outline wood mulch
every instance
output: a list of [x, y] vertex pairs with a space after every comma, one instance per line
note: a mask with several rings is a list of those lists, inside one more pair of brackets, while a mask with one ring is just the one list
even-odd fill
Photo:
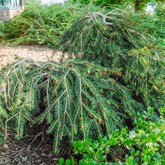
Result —
[[8, 64], [10, 64], [16, 61], [17, 60], [25, 58], [31, 59], [36, 62], [42, 62], [49, 61], [49, 60], [58, 62], [62, 56], [62, 55], [66, 58], [67, 58], [67, 54], [62, 53], [62, 52], [51, 49], [45, 46], [10, 46], [4, 45], [0, 43], [0, 69], [4, 66]]
[[58, 161], [58, 156], [52, 153], [52, 146], [43, 139], [40, 139], [40, 142], [33, 141], [30, 137], [26, 137], [18, 141], [12, 140], [8, 141], [4, 144], [0, 145], [0, 165], [55, 165]]

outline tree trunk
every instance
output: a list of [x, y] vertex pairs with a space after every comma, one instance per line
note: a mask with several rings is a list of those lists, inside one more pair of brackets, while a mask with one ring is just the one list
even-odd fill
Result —
[[24, 0], [20, 0], [20, 5], [23, 10], [24, 8]]
[[140, 0], [135, 0], [135, 11], [141, 10], [140, 9]]

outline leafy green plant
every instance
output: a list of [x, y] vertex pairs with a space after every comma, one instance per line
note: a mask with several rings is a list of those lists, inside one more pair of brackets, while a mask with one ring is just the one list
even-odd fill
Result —
[[[73, 143], [73, 156], [71, 159], [73, 163], [70, 162], [71, 165], [77, 165], [75, 164], [84, 165], [90, 165], [99, 164], [97, 165], [104, 164], [102, 165], [111, 164], [122, 164], [127, 165], [131, 164], [132, 165], [144, 164], [163, 165], [165, 162], [165, 140], [164, 133], [165, 121], [163, 116], [161, 119], [156, 122], [153, 122], [149, 120], [152, 111], [151, 107], [146, 115], [147, 120], [145, 120], [142, 117], [137, 119], [136, 123], [136, 127], [131, 131], [126, 128], [120, 129], [122, 130], [117, 130], [109, 135], [105, 137], [99, 136], [98, 139], [94, 141], [90, 139], [87, 139], [83, 141], [77, 141]], [[59, 161], [58, 165], [67, 164], [68, 160], [65, 161], [62, 157]], [[161, 109], [162, 116], [164, 112], [165, 107]], [[76, 155], [81, 155], [77, 161]]]

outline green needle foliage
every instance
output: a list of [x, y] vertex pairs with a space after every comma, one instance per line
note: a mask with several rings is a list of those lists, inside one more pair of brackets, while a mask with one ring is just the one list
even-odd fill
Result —
[[[135, 29], [136, 27], [137, 31], [144, 31], [142, 32], [151, 35], [156, 38], [156, 43], [158, 45], [160, 45], [165, 46], [165, 39], [164, 41], [165, 35], [165, 6], [160, 4], [156, 10], [155, 16], [150, 16], [143, 14], [145, 13], [141, 13], [134, 15], [132, 15], [131, 18], [132, 19], [136, 21], [136, 23], [134, 27]], [[151, 42], [152, 44], [155, 43], [153, 40]], [[155, 38], [154, 40], [155, 41]]]
[[55, 45], [58, 39], [58, 37], [62, 35], [64, 30], [69, 28], [74, 20], [76, 19], [78, 12], [77, 13], [75, 8], [71, 5], [62, 5], [58, 4], [51, 6], [48, 7], [39, 5], [39, 4], [34, 3], [30, 3], [30, 4], [26, 6], [24, 12], [19, 15], [10, 21], [7, 21], [0, 25], [0, 39], [3, 41], [7, 41], [11, 44], [13, 41], [15, 45], [16, 44], [21, 44], [25, 45], [34, 44], [47, 45], [51, 47]]
[[80, 139], [86, 139], [87, 137], [96, 138], [101, 134], [103, 136], [112, 132], [117, 128], [121, 128], [129, 122], [129, 125], [133, 124], [135, 118], [139, 115], [143, 115], [144, 110], [143, 105], [138, 102], [133, 98], [131, 93], [128, 88], [125, 87], [115, 80], [120, 74], [120, 69], [117, 68], [112, 70], [95, 64], [84, 61], [79, 62], [73, 61], [67, 61], [62, 64], [52, 63], [52, 62], [41, 64], [17, 63], [8, 69], [2, 70], [0, 78], [1, 90], [0, 98], [1, 104], [0, 117], [2, 124], [0, 128], [3, 131], [7, 134], [7, 130], [15, 130], [17, 138], [23, 136], [27, 121], [34, 124], [39, 123], [43, 123], [46, 121], [48, 127], [46, 133], [54, 135], [54, 151], [59, 152], [59, 144], [63, 137], [68, 136], [71, 142]]
[[32, 117], [33, 113], [36, 113], [39, 109], [38, 105], [39, 99], [39, 90], [36, 88], [34, 86], [26, 75], [26, 72], [28, 72], [28, 70], [25, 71], [26, 66], [23, 66], [23, 65], [18, 68], [11, 67], [7, 72], [1, 71], [0, 82], [1, 86], [0, 91], [0, 118], [1, 124], [0, 128], [1, 130], [4, 134], [7, 139], [8, 133], [7, 131], [9, 127], [10, 130], [15, 130], [17, 139], [21, 138], [23, 136], [25, 127], [27, 121], [32, 121], [31, 117]]
[[98, 13], [94, 13], [90, 15], [84, 17], [76, 21], [68, 31], [62, 36], [61, 41], [61, 49], [68, 52], [71, 56], [73, 52], [77, 58], [86, 59], [90, 61], [112, 69], [117, 67], [121, 69], [121, 74], [117, 81], [121, 83], [124, 86], [128, 87], [132, 92], [133, 97], [147, 107], [151, 106], [158, 109], [164, 105], [165, 99], [165, 90], [164, 86], [165, 72], [165, 60], [164, 56], [165, 48], [162, 46], [156, 46], [156, 39], [145, 31], [143, 33], [141, 27], [138, 32], [137, 29], [136, 24], [138, 24], [137, 20], [132, 19], [137, 16], [132, 16], [128, 13], [123, 11], [115, 10], [105, 15]]
[[116, 67], [120, 62], [120, 66], [123, 67], [123, 61], [125, 62], [127, 59], [127, 52], [133, 48], [138, 48], [149, 44], [148, 38], [146, 38], [146, 33], [144, 36], [136, 30], [135, 31], [134, 24], [137, 22], [130, 18], [130, 13], [116, 9], [104, 15], [101, 13], [95, 12], [76, 21], [68, 31], [61, 37], [62, 50], [77, 54], [82, 52], [82, 58], [94, 61], [94, 60], [101, 65], [111, 67]]
[[78, 18], [86, 13], [86, 14], [91, 11], [90, 10], [94, 11], [103, 10], [100, 7], [92, 5], [91, 7], [90, 5], [86, 6], [78, 3], [74, 4], [69, 2], [64, 4], [55, 4], [50, 6], [46, 6], [31, 2], [25, 6], [25, 10], [19, 15], [15, 17], [11, 20], [9, 21], [5, 21], [1, 24], [0, 25], [0, 41], [3, 42], [16, 45], [36, 45], [34, 44], [41, 45], [46, 45], [50, 47], [56, 48], [58, 42], [57, 42], [64, 32], [69, 29], [74, 21]]

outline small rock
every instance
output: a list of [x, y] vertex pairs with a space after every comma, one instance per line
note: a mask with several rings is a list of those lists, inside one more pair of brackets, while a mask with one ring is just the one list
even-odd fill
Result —
[[3, 152], [0, 154], [3, 156], [6, 154]]
[[10, 147], [6, 144], [5, 144], [2, 146], [6, 149], [8, 149]]
[[22, 162], [26, 162], [28, 158], [26, 157], [22, 157]]

